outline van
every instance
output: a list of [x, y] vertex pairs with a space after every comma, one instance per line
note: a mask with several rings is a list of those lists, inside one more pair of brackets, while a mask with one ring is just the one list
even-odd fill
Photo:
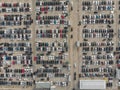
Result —
[[68, 81], [71, 81], [71, 76], [69, 74], [68, 79]]
[[69, 64], [68, 66], [68, 70], [70, 71], [71, 70], [71, 66]]
[[74, 63], [74, 68], [76, 68], [76, 63]]

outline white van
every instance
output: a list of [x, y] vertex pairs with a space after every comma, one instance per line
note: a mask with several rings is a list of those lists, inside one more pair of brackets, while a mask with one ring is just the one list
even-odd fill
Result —
[[74, 63], [74, 68], [76, 68], [76, 63]]
[[71, 81], [71, 76], [69, 74], [68, 79], [68, 81]]

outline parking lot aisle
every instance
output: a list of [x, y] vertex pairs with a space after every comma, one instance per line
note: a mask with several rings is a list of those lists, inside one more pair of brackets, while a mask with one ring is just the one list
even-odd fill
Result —
[[[118, 26], [119, 18], [118, 20], [119, 15], [118, 10], [119, 6], [118, 5], [118, 1], [116, 0], [115, 3], [114, 14], [114, 18], [115, 16], [114, 21], [115, 21], [113, 26], [114, 30], [114, 36], [113, 40], [114, 44], [114, 51], [116, 51], [116, 47], [118, 47], [118, 43], [119, 41], [118, 36], [118, 32], [119, 24]], [[118, 81], [115, 77], [113, 80], [113, 83], [114, 81], [112, 89], [115, 90], [117, 90], [118, 86], [117, 88]], [[117, 68], [116, 63], [116, 56], [114, 56], [114, 61], [113, 70], [115, 70]]]
[[32, 42], [31, 40], [32, 45], [32, 49], [33, 53], [32, 56], [33, 60], [32, 58], [33, 62], [33, 71], [35, 67], [36, 62], [35, 64], [34, 58], [36, 55], [36, 46], [35, 48], [36, 44], [35, 45], [36, 41], [36, 32], [35, 34], [36, 31], [35, 30], [36, 26], [35, 28], [36, 24], [35, 25], [36, 21], [36, 14], [35, 10], [36, 6], [35, 7], [36, 3], [34, 0], [32, 0], [32, 16], [33, 20], [32, 31]]
[[[77, 36], [78, 36], [78, 40], [77, 41], [82, 42], [83, 41], [83, 38], [82, 38], [82, 28], [83, 26], [82, 25], [79, 25], [79, 22], [81, 20], [81, 16], [82, 16], [82, 6], [81, 5], [82, 5], [82, 0], [78, 0], [78, 10], [77, 11], [78, 12], [78, 35]], [[78, 84], [77, 85], [78, 85], [78, 87], [77, 88], [79, 89], [79, 85], [78, 84], [79, 84], [79, 80], [80, 80], [79, 76], [81, 74], [81, 66], [82, 66], [82, 48], [78, 47], [77, 55], [78, 54], [78, 75], [77, 76], [78, 76]]]
[[[75, 48], [75, 43], [78, 39], [78, 29], [77, 31], [78, 27], [78, 20], [79, 22], [78, 17], [78, 10], [77, 12], [78, 6], [78, 0], [77, 1], [75, 0], [71, 1], [74, 3], [72, 3], [73, 7], [73, 11], [71, 13], [71, 17], [70, 15], [71, 19], [70, 17], [71, 25], [72, 29], [73, 27], [73, 33], [72, 31], [73, 36], [73, 40], [71, 39], [70, 43], [71, 47], [70, 50], [71, 64], [71, 78], [73, 81], [71, 83], [71, 88], [73, 88], [77, 89], [78, 81], [79, 80], [78, 75], [78, 71], [79, 65], [78, 60], [77, 56], [78, 58], [78, 51], [76, 47]], [[74, 73], [76, 73], [76, 76], [74, 76]], [[76, 66], [73, 65], [77, 64], [76, 65]], [[73, 78], [76, 77], [76, 79]]]
[[[115, 28], [114, 32], [114, 36], [115, 40], [114, 39], [115, 45], [115, 47], [119, 47], [118, 46], [119, 39], [118, 34], [119, 34], [118, 30], [120, 26], [119, 25], [119, 18], [118, 20], [119, 16], [119, 13], [120, 15], [119, 10], [119, 2], [120, 0], [116, 0], [115, 2], [115, 6], [114, 10], [116, 11], [114, 11], [115, 15], [114, 13], [115, 17], [115, 27], [113, 28]], [[114, 82], [113, 85], [114, 87], [112, 88], [117, 90], [118, 86], [117, 87], [118, 83], [118, 79], [114, 78], [113, 81]], [[116, 63], [117, 59], [116, 61], [116, 56], [114, 56], [114, 71], [117, 67]], [[116, 48], [115, 49], [114, 51], [116, 51]]]
[[[78, 29], [77, 38], [78, 36], [77, 41], [79, 41], [80, 43], [83, 42], [82, 33], [82, 29], [84, 26], [85, 25], [81, 25], [79, 21], [81, 21], [81, 18], [84, 13], [82, 10], [82, 1], [84, 0], [78, 0], [78, 9], [77, 7], [78, 17], [77, 15], [78, 19], [77, 23], [78, 27]], [[79, 76], [81, 73], [82, 59], [82, 48], [78, 47], [76, 54], [77, 52], [77, 59], [78, 63], [77, 70], [78, 68], [78, 73], [77, 78], [78, 76], [77, 83], [77, 90], [79, 90], [79, 82], [81, 78]], [[87, 25], [86, 24], [86, 26], [87, 26]]]
[[[36, 14], [35, 10], [36, 6], [36, 2], [33, 0], [32, 1], [32, 16], [33, 20], [32, 29], [32, 33], [31, 31], [32, 35], [31, 43], [32, 45], [32, 55], [33, 67], [32, 66], [33, 72], [36, 71], [36, 61], [35, 63], [34, 58], [36, 55], [36, 46], [35, 48], [36, 44], [36, 32], [35, 34], [36, 30], [35, 32], [36, 24]], [[33, 77], [33, 80], [37, 79]], [[33, 90], [34, 86], [34, 84], [32, 88]]]

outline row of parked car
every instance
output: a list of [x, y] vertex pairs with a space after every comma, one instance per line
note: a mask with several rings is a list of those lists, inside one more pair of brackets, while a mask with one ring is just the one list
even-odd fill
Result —
[[114, 22], [114, 20], [112, 19], [102, 19], [96, 20], [98, 19], [91, 20], [87, 19], [83, 19], [81, 22], [81, 23], [86, 25], [87, 24], [113, 24]]
[[48, 2], [44, 1], [36, 1], [36, 6], [55, 6], [64, 5], [68, 5], [69, 2], [67, 1], [46, 1]]
[[39, 42], [35, 44], [40, 47], [42, 46], [51, 47], [56, 47], [60, 46], [67, 47], [67, 42], [66, 41], [62, 42], [58, 42], [55, 41], [51, 42]]
[[84, 1], [82, 2], [82, 6], [85, 6], [83, 5], [88, 6], [93, 4], [94, 5], [114, 5], [114, 1], [113, 0], [107, 1], [99, 1], [96, 0], [92, 1]]
[[2, 3], [0, 3], [0, 7], [7, 7], [5, 8], [10, 7], [8, 8], [15, 7], [30, 7], [30, 3], [23, 3], [19, 2], [21, 3], [15, 2], [17, 3], [13, 3], [5, 2], [7, 3], [4, 2]]
[[102, 67], [98, 68], [88, 68], [84, 67], [83, 69], [82, 67], [82, 72], [99, 72], [97, 73], [102, 72], [107, 72], [114, 73], [114, 70], [113, 69], [109, 67], [101, 68]]
[[54, 52], [52, 51], [63, 52], [61, 51], [65, 52], [63, 51], [68, 51], [68, 50], [67, 46], [66, 48], [62, 47], [37, 47], [36, 50], [39, 51], [43, 51], [43, 52], [47, 51], [51, 51]]
[[49, 12], [54, 11], [58, 12], [62, 11], [66, 12], [68, 7], [66, 6], [54, 6], [56, 7], [50, 6], [44, 6], [40, 7], [36, 7], [36, 11], [38, 14], [38, 11], [41, 15], [43, 12], [46, 14]]
[[67, 38], [67, 35], [62, 33], [60, 34], [43, 34], [39, 33], [41, 34], [37, 34], [37, 38]]
[[40, 34], [44, 33], [44, 34], [48, 33], [52, 34], [61, 33], [67, 33], [68, 31], [68, 29], [64, 29], [60, 28], [62, 29], [48, 29], [44, 30], [42, 29], [36, 30], [36, 34], [42, 33]]
[[91, 49], [94, 47], [98, 47], [98, 48], [102, 46], [113, 46], [114, 44], [114, 42], [110, 41], [97, 42], [88, 42], [84, 41], [86, 42], [81, 42], [80, 45], [81, 47], [92, 46]]
[[20, 12], [30, 12], [31, 10], [31, 8], [25, 7], [26, 8], [20, 7], [22, 8], [15, 7], [17, 8], [0, 8], [0, 13], [10, 13], [15, 12], [13, 13]]
[[114, 3], [115, 5], [114, 0], [104, 1], [99, 1], [95, 0], [93, 1], [94, 5], [114, 5]]
[[94, 33], [86, 33], [81, 36], [84, 38], [113, 38], [114, 36], [114, 34], [112, 33], [96, 33], [98, 34]]
[[2, 80], [1, 82], [0, 80], [0, 85], [3, 85], [8, 86], [13, 85], [26, 86], [32, 86], [33, 84], [33, 82], [31, 81], [19, 81], [21, 82], [15, 81], [6, 81]]
[[60, 15], [50, 16], [39, 16], [39, 14], [36, 18], [36, 20], [40, 19], [45, 20], [52, 20], [50, 19], [54, 20], [63, 19], [66, 17], [64, 15]]
[[[27, 65], [32, 66], [32, 62], [33, 64], [31, 55], [23, 55], [21, 56], [17, 55], [5, 55], [0, 57], [1, 62], [4, 62], [2, 63], [6, 62], [10, 62], [11, 65], [19, 64], [18, 65], [20, 64], [24, 66]], [[1, 65], [4, 66], [4, 65], [5, 64]]]
[[17, 3], [0, 3], [0, 13], [5, 13], [18, 12], [30, 12], [31, 11], [31, 7], [30, 3], [21, 3], [15, 2]]
[[61, 25], [59, 24], [64, 25], [69, 25], [69, 21], [65, 20], [40, 20], [35, 22], [37, 23], [35, 24], [40, 25]]
[[68, 29], [58, 29], [60, 30], [56, 29], [52, 29], [54, 30], [36, 30], [36, 34], [37, 38], [66, 38], [67, 36]]
[[86, 33], [113, 33], [114, 31], [114, 30], [110, 28], [102, 29], [94, 29], [88, 28], [90, 29], [86, 28], [85, 28], [81, 30], [83, 31], [81, 32]]
[[114, 10], [114, 6], [95, 6], [95, 10], [98, 11], [110, 11]]
[[96, 14], [92, 15], [90, 14], [88, 15], [83, 15], [82, 18], [85, 19], [90, 19], [88, 20], [95, 19], [113, 19], [114, 17], [114, 15], [112, 14]]
[[110, 47], [101, 47], [103, 48], [99, 47], [92, 47], [94, 48], [90, 47], [92, 48], [88, 47], [83, 47], [82, 51], [85, 52], [90, 52], [88, 51], [95, 52], [99, 52], [106, 51], [104, 52], [108, 53], [114, 50], [114, 47], [112, 46], [108, 46]]
[[0, 17], [0, 21], [1, 19], [0, 24], [2, 26], [18, 26], [25, 25], [26, 26], [27, 25], [28, 26], [32, 24], [33, 23], [33, 19], [32, 19], [30, 14], [24, 15], [18, 15], [20, 14], [14, 15], [10, 15], [6, 14], [8, 15], [4, 15]]
[[7, 51], [5, 52], [10, 51], [21, 51], [28, 52], [32, 52], [31, 44], [29, 42], [27, 43], [1, 43], [0, 47], [1, 45], [0, 50], [3, 51]]
[[114, 55], [112, 54], [108, 54], [106, 55], [102, 55], [90, 56], [86, 55], [81, 58], [84, 60], [88, 60], [89, 62], [89, 60], [102, 59], [107, 59], [108, 60], [113, 59]]
[[96, 78], [94, 77], [98, 78], [102, 77], [101, 78], [107, 77], [106, 78], [110, 77], [114, 77], [115, 75], [112, 73], [92, 73], [88, 72], [86, 73], [82, 73], [80, 76], [80, 77], [85, 78]]
[[114, 8], [114, 1], [113, 0], [109, 1], [98, 1], [100, 0], [96, 1], [97, 0], [93, 1], [83, 1], [82, 4], [82, 10], [85, 11], [90, 11], [94, 10], [99, 11], [110, 11], [114, 10], [115, 6]]
[[51, 55], [50, 56], [51, 51], [48, 55], [46, 52], [46, 57], [45, 56], [45, 55], [40, 54], [42, 55], [37, 54], [36, 60], [45, 60], [45, 59], [47, 56], [47, 60], [60, 60], [65, 59], [64, 55], [57, 55], [59, 56], [55, 55], [57, 56]]
[[14, 30], [12, 29], [1, 29], [0, 34], [0, 38], [3, 39], [17, 40], [30, 40], [32, 37], [31, 32], [32, 31], [27, 29], [23, 28], [25, 29], [21, 28], [15, 28]]
[[115, 64], [113, 60], [109, 60], [105, 61], [104, 59], [99, 60], [101, 59], [97, 59], [100, 61], [87, 60], [83, 60], [82, 65], [93, 65], [102, 66], [106, 65], [107, 66]]
[[31, 69], [5, 69], [5, 72], [8, 73], [13, 73], [11, 72], [18, 73], [27, 73], [25, 72], [33, 73], [33, 70]]

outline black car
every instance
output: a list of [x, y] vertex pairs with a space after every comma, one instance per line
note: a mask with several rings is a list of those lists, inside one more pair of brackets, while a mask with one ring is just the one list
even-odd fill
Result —
[[74, 80], [76, 80], [76, 72], [74, 72]]

